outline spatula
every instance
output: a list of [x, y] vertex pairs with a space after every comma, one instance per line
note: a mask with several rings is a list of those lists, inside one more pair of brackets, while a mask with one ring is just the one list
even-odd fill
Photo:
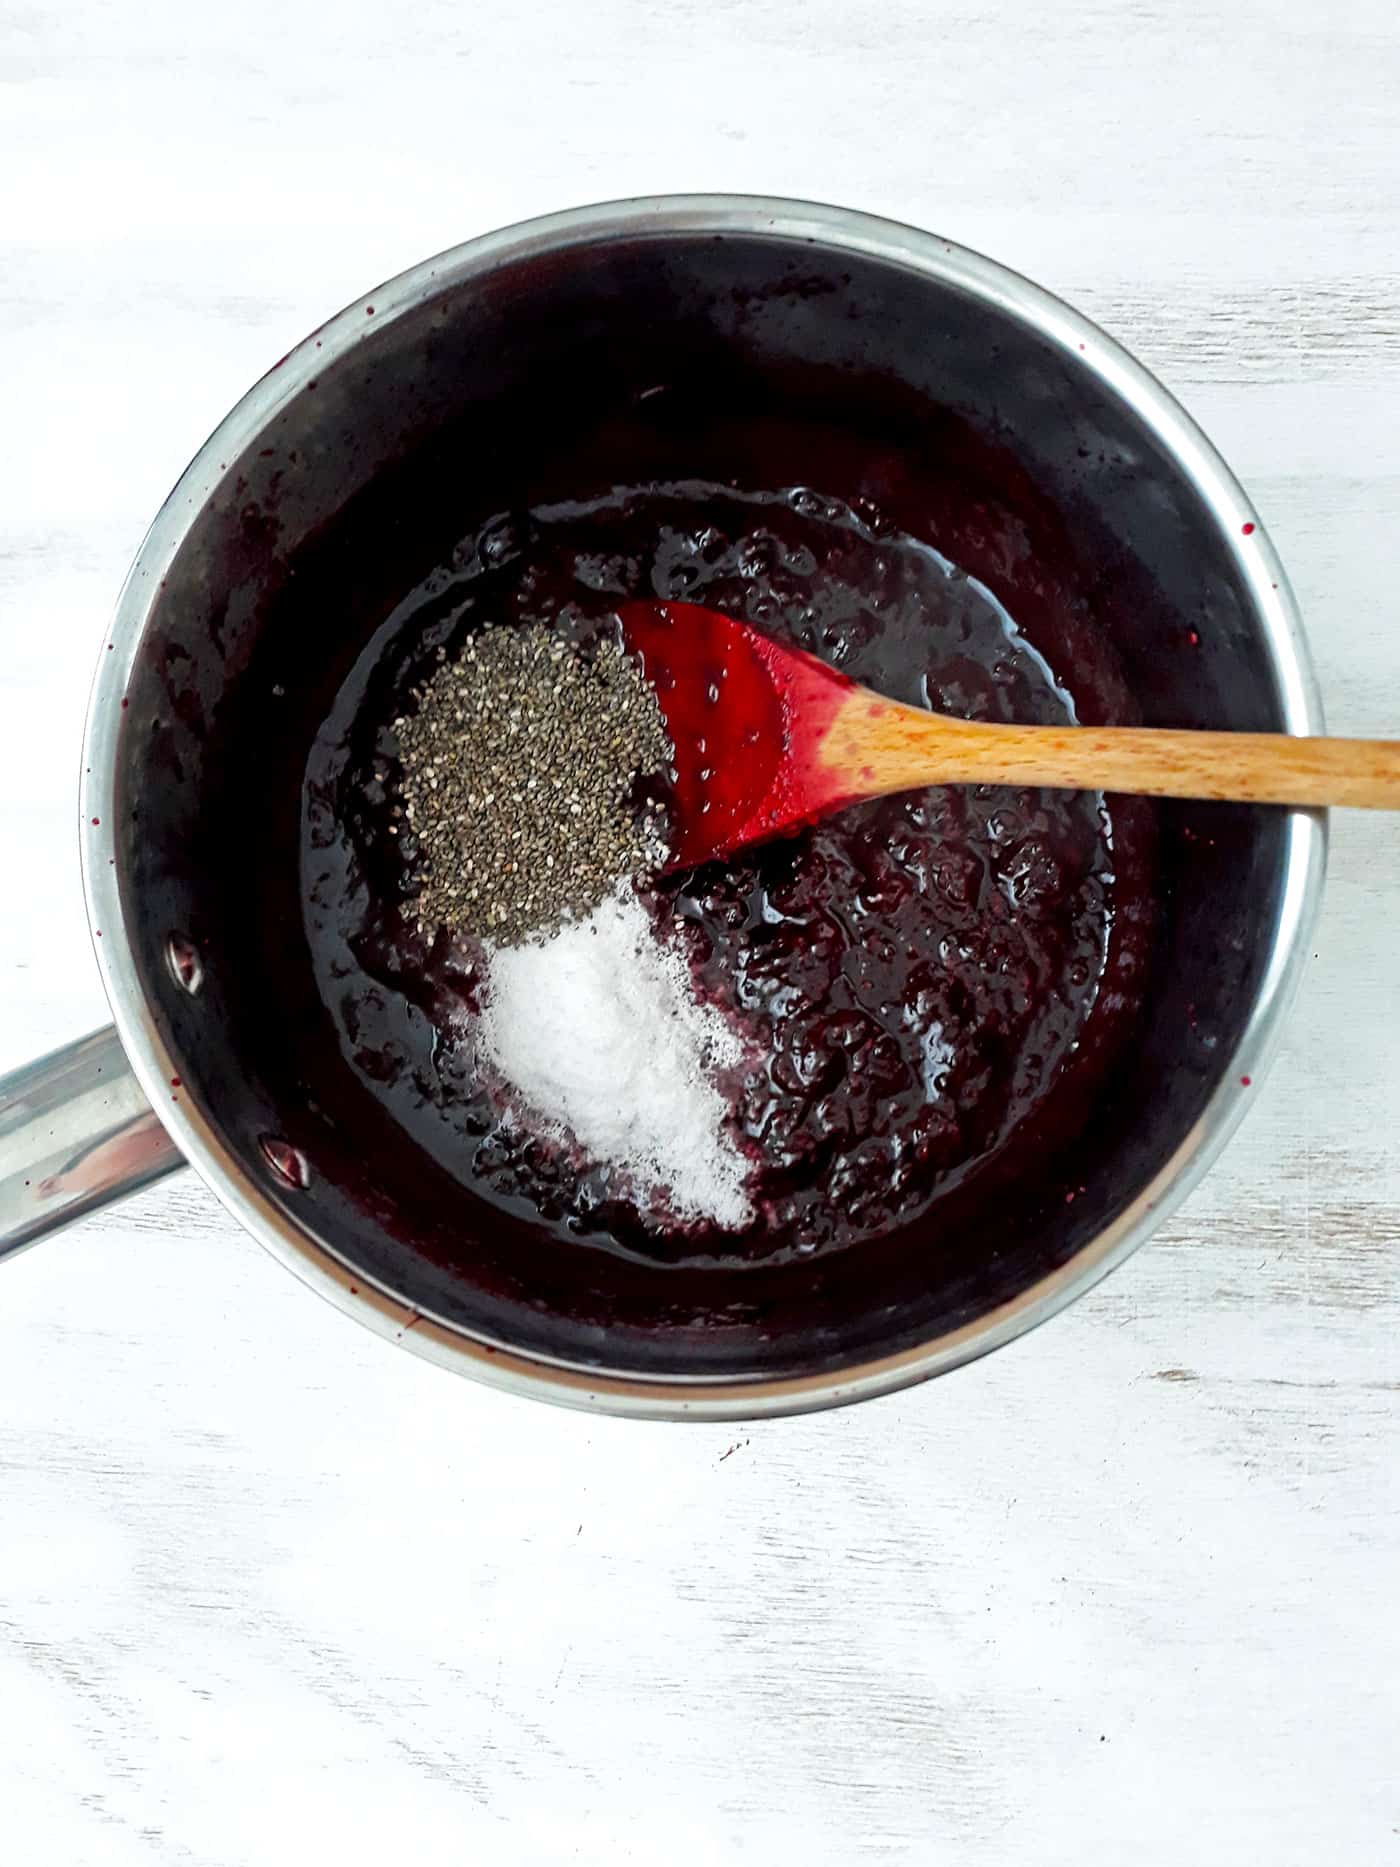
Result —
[[991, 784], [1132, 792], [1154, 796], [1295, 805], [1400, 809], [1400, 742], [1163, 728], [1023, 725], [963, 721], [888, 700], [803, 651], [778, 645], [739, 619], [686, 602], [635, 602], [620, 610], [626, 640], [654, 687], [675, 749], [676, 788], [670, 866], [689, 866], [812, 820], [853, 801], [935, 784]]

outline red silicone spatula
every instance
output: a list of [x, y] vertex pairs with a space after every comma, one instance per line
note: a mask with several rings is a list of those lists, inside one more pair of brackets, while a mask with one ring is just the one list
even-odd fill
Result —
[[884, 699], [805, 652], [779, 646], [740, 620], [697, 605], [639, 601], [621, 608], [625, 638], [654, 686], [675, 748], [676, 796], [670, 866], [690, 866], [862, 799], [935, 784], [992, 783], [1308, 806], [1341, 805], [1400, 809], [1400, 742], [1131, 727], [1026, 726], [961, 721]]

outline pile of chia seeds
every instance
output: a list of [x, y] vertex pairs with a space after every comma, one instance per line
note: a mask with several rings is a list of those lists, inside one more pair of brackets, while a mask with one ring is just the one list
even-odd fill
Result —
[[637, 805], [638, 781], [666, 769], [673, 754], [655, 695], [637, 663], [614, 643], [603, 642], [587, 655], [558, 640], [547, 627], [488, 627], [470, 639], [458, 660], [444, 660], [416, 695], [417, 709], [395, 722], [403, 769], [400, 809], [415, 840], [416, 925], [428, 934], [441, 927], [508, 946], [590, 913], [624, 877], [657, 865], [664, 853], [654, 804]]

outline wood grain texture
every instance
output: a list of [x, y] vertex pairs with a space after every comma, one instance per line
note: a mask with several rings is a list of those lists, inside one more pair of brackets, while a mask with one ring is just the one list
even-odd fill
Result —
[[1400, 741], [1350, 739], [1337, 735], [1298, 736], [1134, 727], [1056, 726], [977, 722], [935, 716], [922, 708], [895, 706], [866, 688], [852, 694], [818, 744], [816, 756], [826, 781], [839, 785], [846, 798], [872, 798], [929, 785], [982, 783], [1127, 792], [1154, 797], [1400, 811]]
[[[1371, 1867], [1400, 1858], [1400, 1621], [1400, 985], [1395, 964], [1400, 825], [1339, 817], [1318, 950], [1280, 1060], [1226, 1158], [1158, 1243], [1036, 1337], [924, 1391], [813, 1421], [682, 1431], [576, 1418], [483, 1393], [368, 1338], [299, 1289], [186, 1180], [109, 1213], [7, 1267], [0, 1283], [0, 1810], [13, 1867], [280, 1867], [307, 1860], [482, 1867], [800, 1861], [807, 1867], [1062, 1867], [1088, 1859], [1150, 1867]], [[80, 1], [0, 8], [0, 388], [0, 730], [9, 782], [0, 821], [0, 1068], [101, 1019], [75, 864], [74, 774], [87, 679], [122, 572], [167, 487], [226, 406], [303, 331], [367, 284], [478, 229], [573, 200], [698, 185], [832, 197], [940, 228], [1063, 290], [1159, 370], [1246, 479], [1301, 595], [1335, 730], [1378, 737], [1400, 731], [1400, 20], [1389, 0], [1263, 0], [778, 6], [774, 0], [534, 0], [514, 9], [247, 1], [233, 10]]]

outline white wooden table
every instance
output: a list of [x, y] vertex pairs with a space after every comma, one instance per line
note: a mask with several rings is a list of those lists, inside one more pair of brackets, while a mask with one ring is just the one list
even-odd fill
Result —
[[[415, 1867], [732, 1863], [1360, 1867], [1400, 1860], [1400, 825], [1339, 819], [1318, 950], [1281, 1059], [1224, 1162], [1157, 1244], [1039, 1335], [936, 1386], [854, 1411], [745, 1431], [658, 1428], [575, 1417], [477, 1391], [354, 1329], [281, 1272], [184, 1178], [7, 1265], [0, 1283], [0, 1856], [9, 1867], [413, 1862]], [[0, 729], [7, 801], [0, 808], [0, 1068], [104, 1019], [77, 881], [74, 779], [87, 679], [122, 572], [169, 483], [228, 404], [305, 329], [362, 287], [478, 229], [580, 199], [706, 185], [839, 199], [933, 226], [1023, 268], [1101, 318], [1184, 396], [1256, 494], [1299, 587], [1336, 729], [1400, 733], [1400, 18], [1391, 0], [1071, 0], [1042, 4], [733, 0], [525, 0], [515, 8], [449, 4], [38, 0], [0, 11]]]

